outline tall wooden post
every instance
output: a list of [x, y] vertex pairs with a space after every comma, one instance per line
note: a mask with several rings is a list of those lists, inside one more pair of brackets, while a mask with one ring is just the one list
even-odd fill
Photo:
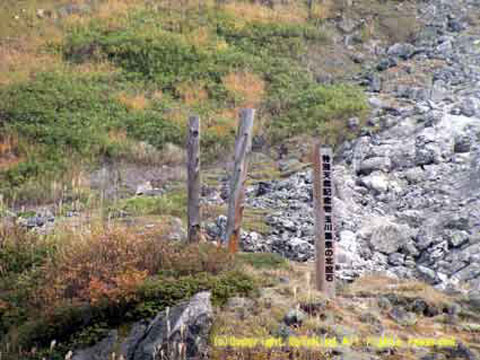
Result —
[[315, 143], [313, 153], [313, 181], [315, 221], [315, 239], [316, 257], [315, 274], [317, 290], [323, 292], [327, 297], [331, 298], [335, 296], [335, 236], [333, 224], [333, 199], [334, 195], [333, 178], [333, 155], [331, 147], [322, 147], [319, 143]]
[[198, 242], [200, 237], [200, 206], [199, 202], [200, 198], [200, 160], [199, 156], [200, 134], [200, 120], [198, 116], [191, 116], [189, 119], [187, 141], [187, 161], [188, 183], [188, 207], [187, 211], [188, 221], [188, 242]]
[[229, 204], [227, 217], [226, 236], [229, 249], [232, 253], [237, 252], [238, 248], [239, 235], [243, 215], [244, 203], [244, 187], [247, 175], [248, 155], [251, 150], [251, 141], [254, 117], [255, 113], [255, 109], [242, 109], [240, 113], [240, 121], [237, 132], [235, 144], [235, 153], [233, 174], [231, 179]]

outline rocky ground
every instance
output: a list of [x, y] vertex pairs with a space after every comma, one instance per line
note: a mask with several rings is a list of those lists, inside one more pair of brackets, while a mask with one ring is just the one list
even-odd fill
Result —
[[[364, 63], [364, 72], [355, 79], [367, 86], [373, 112], [360, 138], [346, 142], [336, 151], [335, 182], [336, 196], [334, 206], [337, 224], [339, 273], [341, 278], [351, 279], [366, 271], [382, 271], [401, 278], [420, 277], [442, 289], [462, 284], [478, 289], [480, 285], [480, 235], [480, 28], [466, 17], [478, 19], [479, 3], [474, 1], [454, 2], [429, 1], [418, 5], [418, 16], [424, 27], [413, 43], [398, 43], [380, 50], [380, 58], [374, 63]], [[247, 207], [267, 210], [265, 221], [271, 230], [266, 234], [244, 232], [243, 245], [245, 251], [276, 252], [296, 261], [310, 261], [314, 256], [312, 174], [310, 168], [284, 179], [256, 183], [248, 188]], [[212, 237], [221, 234], [226, 219], [220, 216], [216, 224], [208, 224], [207, 228]], [[349, 120], [352, 128], [359, 126], [356, 118]], [[286, 167], [296, 160], [282, 162]]]

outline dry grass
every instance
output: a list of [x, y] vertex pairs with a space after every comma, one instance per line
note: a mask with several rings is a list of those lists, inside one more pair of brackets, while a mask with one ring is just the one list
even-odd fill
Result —
[[224, 10], [239, 19], [239, 26], [243, 22], [252, 21], [266, 23], [278, 22], [301, 23], [306, 21], [308, 17], [307, 9], [298, 2], [294, 2], [292, 1], [285, 5], [276, 5], [273, 9], [268, 7], [253, 3], [241, 2], [233, 2], [225, 5]]
[[227, 108], [223, 109], [219, 109], [216, 113], [211, 115], [210, 117], [206, 119], [206, 123], [209, 131], [219, 137], [224, 137], [236, 131], [236, 126], [239, 112], [240, 108]]
[[333, 8], [334, 0], [321, 0], [314, 2], [314, 3], [310, 16], [312, 18], [321, 20], [329, 18], [333, 15]]
[[60, 56], [45, 53], [41, 50], [47, 40], [40, 37], [32, 37], [30, 38], [20, 38], [13, 41], [0, 43], [0, 86], [7, 85], [14, 83], [25, 81], [34, 73], [40, 71], [46, 71], [52, 69], [61, 62]]
[[132, 95], [134, 96], [124, 93], [120, 93], [122, 94], [117, 95], [116, 99], [122, 104], [125, 105], [128, 110], [135, 111], [144, 110], [148, 105], [148, 101], [145, 96], [144, 94], [140, 94]]
[[208, 93], [202, 83], [192, 83], [182, 82], [175, 87], [176, 91], [184, 103], [189, 106], [196, 105], [208, 99]]
[[142, 0], [105, 0], [99, 4], [98, 9], [95, 10], [95, 17], [102, 19], [107, 19], [112, 17], [116, 17], [119, 15], [125, 15], [134, 7], [139, 5], [143, 5], [145, 2]]
[[348, 287], [345, 294], [356, 296], [376, 296], [380, 293], [397, 293], [405, 297], [422, 298], [427, 302], [431, 304], [443, 304], [448, 303], [452, 300], [447, 295], [436, 290], [427, 284], [422, 282], [411, 280], [399, 280], [380, 275], [367, 275], [360, 278]]
[[22, 157], [18, 155], [18, 137], [13, 135], [0, 135], [0, 170], [5, 170], [16, 165], [22, 161]]
[[176, 145], [171, 143], [167, 143], [162, 150], [159, 155], [161, 159], [162, 164], [173, 166], [177, 165], [183, 165], [186, 160], [186, 153], [184, 149]]
[[170, 122], [172, 123], [183, 127], [187, 125], [189, 113], [186, 109], [178, 108], [171, 108], [165, 115], [165, 119]]
[[290, 1], [280, 4], [277, 3], [270, 7], [252, 2], [235, 1], [228, 4], [223, 7], [227, 13], [234, 14], [239, 21], [238, 27], [241, 27], [244, 23], [249, 22], [271, 23], [275, 22], [294, 23], [301, 23], [306, 22], [309, 18], [321, 20], [329, 18], [331, 16], [333, 8], [333, 0], [321, 0], [314, 2], [312, 9], [309, 11], [305, 4], [300, 1]]
[[266, 85], [264, 80], [256, 74], [246, 71], [240, 72], [233, 72], [225, 76], [222, 81], [227, 90], [239, 97], [239, 101], [236, 105], [240, 107], [256, 107], [262, 100], [265, 94], [265, 89]]
[[[74, 13], [67, 16], [62, 20], [64, 26], [69, 27], [86, 26], [90, 23], [92, 19], [97, 19], [101, 20], [106, 28], [111, 29], [116, 29], [123, 25], [130, 11], [134, 8], [139, 8], [145, 6], [145, 1], [141, 0], [105, 0], [100, 2], [92, 12], [88, 14], [80, 14]], [[84, 3], [87, 1], [81, 0], [76, 2]]]
[[86, 61], [81, 63], [75, 64], [71, 64], [72, 68], [72, 71], [79, 73], [112, 73], [118, 71], [112, 63], [107, 61], [103, 61], [93, 62]]
[[201, 27], [196, 29], [191, 33], [187, 35], [186, 36], [186, 40], [191, 44], [200, 49], [203, 48], [208, 45], [211, 40], [209, 31], [207, 27]]

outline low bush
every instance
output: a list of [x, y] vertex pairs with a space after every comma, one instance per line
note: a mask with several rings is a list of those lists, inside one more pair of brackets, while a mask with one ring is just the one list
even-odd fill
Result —
[[0, 333], [4, 341], [26, 349], [33, 347], [47, 347], [52, 340], [78, 346], [78, 334], [100, 334], [96, 331], [90, 332], [88, 327], [106, 328], [103, 324], [114, 327], [125, 321], [134, 321], [146, 316], [152, 316], [167, 306], [173, 306], [180, 300], [185, 299], [202, 290], [211, 290], [214, 304], [222, 304], [233, 294], [250, 295], [256, 290], [256, 279], [236, 269], [237, 264], [226, 250], [210, 244], [190, 244], [169, 242], [163, 237], [168, 231], [167, 227], [150, 230], [135, 228], [93, 226], [80, 232], [70, 231], [45, 237], [16, 228], [1, 228], [2, 240], [0, 251], [2, 262], [2, 278], [0, 296]]

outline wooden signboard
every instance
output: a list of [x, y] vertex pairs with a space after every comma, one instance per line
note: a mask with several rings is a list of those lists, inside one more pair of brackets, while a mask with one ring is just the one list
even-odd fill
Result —
[[317, 143], [314, 147], [313, 156], [314, 172], [313, 176], [314, 194], [315, 230], [316, 266], [315, 266], [317, 290], [323, 292], [327, 297], [331, 298], [335, 296], [335, 239], [333, 215], [333, 199], [334, 195], [333, 178], [333, 153], [331, 148], [323, 146]]

